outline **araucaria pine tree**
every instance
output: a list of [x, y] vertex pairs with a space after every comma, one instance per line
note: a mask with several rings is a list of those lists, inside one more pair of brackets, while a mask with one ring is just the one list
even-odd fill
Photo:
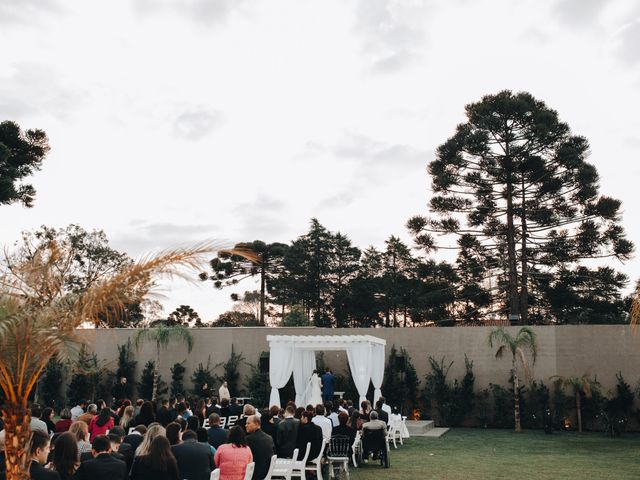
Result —
[[[485, 278], [497, 277], [499, 310], [521, 318], [522, 323], [530, 323], [530, 305], [536, 302], [541, 317], [549, 314], [548, 300], [543, 295], [553, 289], [557, 272], [573, 272], [581, 260], [613, 256], [621, 260], [628, 259], [634, 248], [619, 224], [621, 201], [600, 194], [596, 168], [588, 162], [589, 146], [586, 138], [572, 134], [568, 125], [560, 120], [557, 113], [528, 93], [503, 91], [466, 106], [466, 122], [458, 125], [454, 135], [437, 148], [436, 158], [428, 166], [434, 194], [428, 205], [435, 218], [413, 217], [407, 224], [418, 244], [426, 250], [437, 249], [435, 235], [450, 234], [467, 237], [466, 244], [475, 239], [474, 249], [484, 260]], [[583, 282], [590, 274], [582, 270], [572, 275], [575, 282]]]

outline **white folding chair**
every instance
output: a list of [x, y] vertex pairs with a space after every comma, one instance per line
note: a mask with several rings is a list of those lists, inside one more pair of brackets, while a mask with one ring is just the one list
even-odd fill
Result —
[[322, 465], [322, 461], [326, 447], [329, 441], [323, 438], [322, 446], [319, 454], [317, 458], [310, 460], [309, 464], [305, 468], [306, 471], [310, 471], [315, 472], [318, 480], [323, 480], [321, 469]]
[[253, 475], [255, 468], [255, 462], [251, 462], [246, 465], [245, 471], [244, 480], [252, 480]]
[[359, 467], [360, 463], [360, 456], [362, 452], [361, 435], [361, 431], [357, 430], [355, 438], [352, 447], [352, 463], [355, 468]]
[[386, 439], [387, 443], [393, 443], [394, 448], [397, 449], [397, 445], [396, 442], [398, 435], [397, 435], [399, 431], [397, 422], [392, 422], [388, 427]]
[[210, 480], [219, 480], [220, 476], [220, 468], [219, 470], [218, 468], [211, 472]]
[[294, 462], [298, 455], [299, 449], [295, 448], [293, 452], [292, 458], [276, 458], [275, 464], [272, 473], [272, 477], [281, 477], [286, 480], [290, 480], [291, 478]]
[[297, 460], [297, 456], [292, 457], [294, 461], [293, 463], [291, 477], [298, 477], [302, 480], [306, 480], [306, 475], [305, 470], [308, 459], [310, 453], [311, 443], [307, 442], [305, 454], [302, 460]]
[[277, 455], [273, 455], [271, 458], [270, 466], [268, 471], [264, 479], [262, 480], [271, 480], [273, 475], [274, 470], [276, 465]]
[[128, 434], [132, 434], [135, 430], [135, 427], [130, 427], [128, 431]]

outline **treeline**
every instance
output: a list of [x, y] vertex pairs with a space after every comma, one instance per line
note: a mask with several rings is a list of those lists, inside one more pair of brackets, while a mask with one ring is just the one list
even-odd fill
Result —
[[[508, 308], [503, 300], [504, 288], [488, 271], [475, 241], [461, 241], [457, 261], [449, 262], [419, 255], [397, 236], [389, 236], [383, 249], [357, 247], [344, 233], [330, 231], [313, 218], [307, 233], [287, 244], [256, 241], [236, 244], [234, 248], [254, 251], [263, 257], [261, 263], [250, 262], [243, 258], [222, 253], [210, 262], [211, 271], [200, 275], [202, 281], [212, 281], [217, 288], [223, 288], [249, 277], [257, 277], [260, 282], [261, 290], [231, 297], [249, 308], [224, 313], [214, 325], [222, 326], [278, 324], [286, 326], [351, 327], [402, 327], [420, 325], [475, 325], [507, 318]], [[560, 272], [554, 279], [549, 278], [536, 294], [528, 319], [530, 324], [623, 323], [628, 321], [627, 311], [630, 300], [623, 298], [622, 289], [626, 282], [625, 276], [607, 267], [592, 269], [581, 267], [575, 270]]]

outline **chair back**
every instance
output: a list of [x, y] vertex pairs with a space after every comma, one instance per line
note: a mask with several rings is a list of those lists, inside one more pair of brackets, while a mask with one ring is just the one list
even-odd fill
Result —
[[220, 470], [221, 469], [217, 468], [213, 471], [212, 472], [210, 478], [210, 480], [219, 480], [220, 476]]
[[[301, 463], [304, 467], [309, 460], [309, 456], [311, 447], [311, 443], [309, 442], [307, 442], [307, 444], [305, 454], [302, 460], [301, 460], [297, 463]], [[294, 460], [297, 460], [297, 456], [296, 457], [295, 455]]]
[[253, 475], [255, 468], [255, 462], [251, 462], [246, 465], [245, 471], [244, 480], [252, 480]]
[[363, 435], [362, 440], [364, 449], [370, 451], [381, 450], [386, 448], [387, 439], [382, 429], [378, 429], [374, 430], [363, 430]]
[[348, 458], [349, 454], [350, 445], [350, 441], [349, 437], [341, 435], [333, 436], [329, 441], [327, 457], [343, 457]]
[[271, 480], [276, 464], [277, 459], [277, 455], [274, 454], [271, 458], [270, 466], [268, 471], [264, 479], [265, 480]]

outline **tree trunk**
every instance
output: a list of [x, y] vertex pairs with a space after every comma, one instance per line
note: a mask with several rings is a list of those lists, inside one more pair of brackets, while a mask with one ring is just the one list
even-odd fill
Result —
[[[515, 244], [515, 231], [513, 205], [513, 185], [510, 172], [507, 179], [506, 191], [507, 209], [506, 213], [507, 217], [507, 244], [508, 266], [508, 280], [509, 302], [509, 315], [515, 315], [519, 314], [519, 302], [516, 253]], [[507, 157], [507, 168], [511, 169], [511, 162]], [[506, 148], [508, 156], [508, 142]]]
[[576, 398], [576, 409], [577, 413], [578, 425], [579, 433], [582, 433], [582, 426], [581, 405], [581, 401], [580, 392], [578, 391], [577, 390], [575, 394]]
[[528, 266], [527, 243], [527, 229], [525, 203], [526, 198], [524, 176], [523, 176], [521, 186], [522, 190], [521, 203], [521, 226], [522, 230], [521, 249], [521, 280], [520, 306], [521, 323], [527, 325], [528, 323]]
[[260, 294], [261, 292], [260, 299], [260, 312], [259, 325], [264, 326], [265, 324], [264, 315], [265, 309], [266, 277], [266, 273], [264, 265], [264, 261], [261, 265], [261, 287]]
[[153, 376], [152, 397], [151, 401], [155, 404], [157, 397], [158, 380], [159, 374], [160, 351], [160, 346], [161, 345], [157, 344], [156, 361], [154, 367]]
[[515, 403], [514, 408], [515, 432], [522, 432], [520, 419], [519, 390], [519, 382], [517, 373], [516, 371], [515, 358], [514, 356], [513, 365], [514, 394]]
[[30, 425], [31, 417], [29, 411], [25, 408], [17, 405], [7, 404], [3, 410], [3, 414], [5, 434], [6, 476], [7, 480], [25, 480], [29, 478], [28, 469], [30, 458], [28, 448], [31, 431]]

